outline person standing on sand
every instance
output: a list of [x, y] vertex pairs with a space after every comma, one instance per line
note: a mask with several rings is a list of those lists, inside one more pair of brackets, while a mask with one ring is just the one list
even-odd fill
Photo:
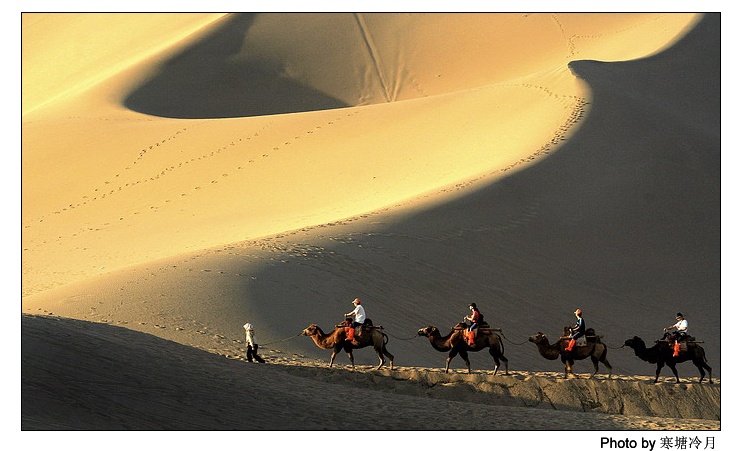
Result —
[[[346, 317], [352, 318], [352, 326], [348, 328], [348, 333], [347, 340], [352, 340], [355, 336], [355, 328], [364, 324], [366, 320], [366, 315], [364, 307], [361, 305], [361, 301], [358, 297], [351, 302], [354, 306], [354, 310], [350, 312], [345, 314]], [[361, 332], [361, 328], [358, 334], [360, 338]]]
[[571, 333], [570, 340], [566, 348], [566, 351], [572, 351], [577, 339], [584, 336], [586, 327], [585, 326], [585, 322], [582, 316], [582, 310], [578, 308], [574, 313], [577, 319], [576, 324], [571, 327]]
[[248, 362], [253, 362], [253, 359], [259, 363], [265, 363], [265, 360], [258, 355], [258, 345], [255, 340], [255, 333], [254, 328], [252, 324], [248, 322], [243, 327], [246, 332], [246, 357]]

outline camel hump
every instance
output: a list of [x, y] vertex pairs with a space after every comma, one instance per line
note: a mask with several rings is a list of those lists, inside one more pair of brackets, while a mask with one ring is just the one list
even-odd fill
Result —
[[592, 328], [587, 328], [585, 331], [585, 338], [587, 342], [594, 343], [601, 343], [600, 336], [596, 334], [595, 330]]

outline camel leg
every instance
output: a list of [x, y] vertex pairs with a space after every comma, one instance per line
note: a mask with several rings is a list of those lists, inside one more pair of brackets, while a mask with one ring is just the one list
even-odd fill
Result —
[[655, 379], [653, 383], [657, 383], [662, 368], [664, 367], [664, 363], [660, 362], [657, 363], [656, 375]]
[[702, 382], [705, 377], [705, 372], [703, 368], [699, 365], [696, 367], [698, 367], [700, 374], [700, 375], [699, 383], [703, 383]]
[[612, 373], [612, 368], [611, 364], [606, 360], [608, 359], [603, 359], [602, 362], [604, 365], [608, 370], [608, 379], [611, 379]]
[[603, 349], [598, 358], [599, 361], [603, 363], [603, 364], [608, 370], [608, 379], [610, 379], [612, 374], [612, 367], [608, 361], [607, 358], [607, 347], [603, 346]]
[[354, 363], [354, 359], [352, 351], [348, 350], [350, 351], [346, 351], [346, 352], [351, 363], [352, 369], [355, 369]]
[[573, 361], [568, 359], [565, 363], [565, 379], [566, 377], [567, 379], [570, 374], [575, 378], [579, 378], [578, 377], [573, 371]]
[[495, 348], [490, 348], [489, 351], [495, 363], [493, 375], [497, 375], [496, 374], [500, 366], [500, 360], [502, 360], [505, 366], [505, 374], [508, 375], [508, 359], [503, 356], [498, 356], [499, 349]]
[[378, 370], [379, 369], [384, 365], [385, 361], [385, 359], [384, 358], [380, 356], [379, 360], [379, 364], [376, 369]]
[[385, 360], [384, 355], [381, 348], [377, 348], [376, 351], [379, 358], [379, 364], [376, 369], [378, 369], [377, 370], [381, 368], [385, 362]]
[[594, 356], [591, 355], [591, 359], [594, 366], [594, 373], [590, 376], [591, 380], [597, 374], [599, 370], [598, 359]]
[[697, 367], [701, 375], [699, 381], [699, 383], [703, 383], [702, 382], [705, 377], [705, 373], [704, 369], [708, 370], [709, 376], [709, 383], [713, 385], [713, 383], [711, 376], [712, 368], [704, 362], [700, 362], [696, 363], [695, 361], [693, 362]]
[[329, 361], [329, 365], [331, 368], [333, 364], [337, 354], [338, 354], [339, 350], [335, 349], [334, 349], [331, 355], [330, 362]]
[[670, 363], [668, 363], [668, 366], [672, 371], [676, 378], [676, 383], [680, 383], [679, 376], [674, 362]]
[[393, 365], [394, 357], [391, 353], [387, 351], [385, 347], [381, 349], [383, 353], [389, 360], [390, 364], [390, 369], [393, 369]]
[[470, 362], [468, 358], [468, 352], [464, 350], [460, 352], [460, 355], [465, 362], [468, 370], [468, 373], [471, 374], [471, 371]]
[[446, 360], [445, 373], [448, 373], [450, 365], [450, 363], [454, 357], [458, 354], [458, 351], [454, 350], [451, 350]]

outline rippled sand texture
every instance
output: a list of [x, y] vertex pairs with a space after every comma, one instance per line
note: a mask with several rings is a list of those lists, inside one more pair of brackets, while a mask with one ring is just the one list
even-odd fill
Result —
[[[431, 423], [423, 419], [448, 408], [474, 409], [477, 417], [502, 419], [473, 424], [463, 416], [442, 429], [544, 429], [571, 427], [550, 417], [556, 405], [582, 410], [590, 429], [675, 429], [679, 423], [662, 419], [666, 408], [632, 411], [626, 398], [608, 411], [605, 396], [688, 389], [702, 398], [721, 400], [721, 91], [720, 14], [22, 14], [22, 427], [71, 429], [336, 429], [351, 426], [310, 420], [303, 410], [285, 408], [299, 401], [305, 409], [328, 405], [354, 390], [345, 380], [361, 381], [373, 407], [363, 415], [378, 418], [380, 410], [398, 411], [400, 416], [383, 424], [383, 429], [431, 429]], [[445, 357], [415, 332], [428, 324], [447, 331], [477, 302], [490, 325], [501, 328], [513, 376], [490, 380], [484, 373], [493, 366], [486, 351], [472, 354], [473, 380], [460, 377], [464, 362], [456, 357], [451, 366], [457, 373], [440, 375]], [[370, 368], [378, 362], [370, 348], [356, 351], [357, 372], [324, 369], [329, 353], [298, 333], [313, 323], [329, 331], [351, 309], [351, 300], [361, 297], [371, 319], [388, 333], [397, 372]], [[646, 385], [656, 366], [641, 360], [622, 343], [635, 335], [651, 344], [681, 310], [690, 321], [691, 334], [703, 343], [716, 386], [697, 385], [698, 371], [691, 363], [679, 364], [681, 386], [669, 383], [670, 371], [664, 368], [660, 385]], [[582, 382], [593, 366], [587, 360], [576, 363], [577, 380], [558, 380], [563, 368], [560, 360], [547, 360], [526, 339], [539, 330], [555, 341], [580, 307], [607, 347], [616, 381], [607, 381], [603, 370], [590, 382]], [[244, 424], [224, 402], [262, 399], [262, 393], [277, 392], [273, 404], [258, 402], [263, 422]], [[253, 323], [270, 365], [245, 365], [243, 323]], [[87, 397], [74, 381], [93, 372], [99, 397]], [[474, 407], [460, 398], [472, 390], [500, 401]], [[712, 421], [710, 428], [720, 427], [720, 406], [716, 414], [683, 414], [686, 421]], [[591, 393], [579, 406], [566, 401], [548, 403], [566, 393]], [[501, 387], [534, 388], [534, 405]], [[72, 420], [64, 413], [72, 406], [88, 412]], [[89, 339], [118, 351], [95, 353]], [[160, 401], [139, 404], [135, 390]], [[289, 387], [302, 383], [307, 389], [299, 398]], [[708, 429], [709, 423], [683, 423], [680, 427]], [[177, 404], [179, 417], [165, 415]]]

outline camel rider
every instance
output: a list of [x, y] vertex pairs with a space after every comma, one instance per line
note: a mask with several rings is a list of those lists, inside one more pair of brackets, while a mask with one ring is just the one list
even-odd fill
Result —
[[582, 316], [582, 310], [578, 308], [574, 313], [576, 319], [576, 324], [570, 328], [571, 332], [570, 340], [566, 348], [566, 351], [572, 351], [577, 339], [584, 336], [585, 332], [585, 322]]
[[680, 352], [680, 341], [686, 340], [688, 326], [688, 322], [679, 311], [676, 316], [676, 320], [677, 322], [673, 325], [664, 328], [664, 332], [670, 332], [674, 340], [673, 349], [673, 357], [677, 357]]
[[471, 313], [470, 315], [464, 317], [464, 320], [468, 321], [471, 323], [468, 329], [469, 333], [469, 344], [473, 345], [475, 341], [477, 335], [477, 331], [483, 319], [483, 316], [477, 307], [476, 303], [471, 303], [469, 306]]
[[[352, 320], [351, 326], [347, 328], [347, 340], [353, 340], [355, 336], [355, 327], [362, 325], [366, 322], [366, 315], [364, 307], [361, 305], [361, 301], [358, 297], [352, 301], [354, 308], [351, 312], [345, 314], [346, 317], [350, 317]], [[358, 334], [360, 338], [361, 333], [361, 327]]]
[[246, 357], [248, 362], [253, 362], [253, 358], [257, 363], [265, 363], [265, 360], [261, 358], [258, 354], [258, 345], [255, 340], [255, 335], [254, 328], [252, 324], [248, 322], [243, 327], [246, 332]]

